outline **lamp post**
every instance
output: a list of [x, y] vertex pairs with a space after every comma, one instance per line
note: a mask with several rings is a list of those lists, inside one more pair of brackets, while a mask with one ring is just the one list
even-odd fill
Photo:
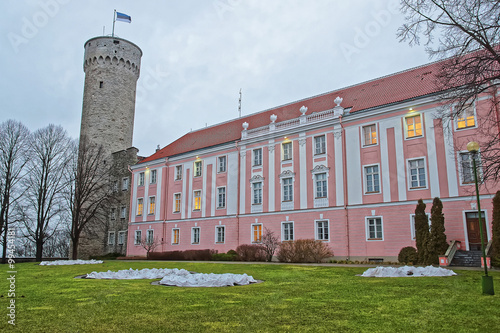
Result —
[[477, 153], [479, 150], [479, 143], [472, 141], [467, 144], [467, 149], [472, 155], [475, 185], [479, 224], [480, 231], [481, 245], [483, 260], [484, 270], [485, 274], [482, 278], [482, 290], [483, 294], [494, 295], [494, 291], [493, 280], [492, 276], [488, 276], [487, 265], [487, 261], [484, 242], [484, 234], [482, 220], [480, 202], [477, 173], [477, 167], [476, 163]]

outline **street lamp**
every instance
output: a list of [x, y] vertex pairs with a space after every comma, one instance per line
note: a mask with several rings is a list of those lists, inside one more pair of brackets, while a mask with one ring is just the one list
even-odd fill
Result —
[[472, 157], [474, 174], [478, 214], [480, 233], [482, 254], [483, 256], [483, 262], [485, 275], [482, 278], [482, 290], [483, 294], [494, 295], [494, 291], [493, 280], [492, 276], [488, 276], [487, 265], [487, 261], [484, 242], [483, 233], [484, 235], [481, 214], [480, 201], [478, 184], [477, 171], [477, 167], [476, 163], [477, 153], [479, 150], [479, 143], [472, 141], [467, 144], [467, 150], [471, 153]]

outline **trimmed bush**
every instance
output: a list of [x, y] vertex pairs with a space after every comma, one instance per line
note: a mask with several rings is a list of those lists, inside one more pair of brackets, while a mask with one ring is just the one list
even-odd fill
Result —
[[234, 250], [230, 250], [235, 253], [234, 254], [228, 252], [228, 253], [218, 253], [212, 254], [212, 260], [217, 261], [235, 261], [237, 258], [237, 254]]
[[407, 264], [412, 264], [416, 263], [417, 259], [417, 251], [414, 247], [410, 246], [401, 249], [398, 256], [398, 260], [400, 263]]
[[318, 240], [310, 239], [301, 239], [296, 241], [284, 242], [281, 243], [277, 254], [277, 257], [280, 262], [294, 262], [298, 263], [313, 262], [320, 262], [324, 259], [333, 256], [333, 253], [326, 243]]
[[430, 235], [429, 228], [428, 218], [425, 212], [426, 205], [421, 198], [416, 206], [415, 213], [415, 234], [416, 238], [417, 260], [417, 264], [427, 264], [429, 260], [428, 248], [428, 244]]
[[446, 238], [444, 222], [443, 205], [440, 199], [437, 197], [433, 199], [433, 204], [431, 210], [431, 224], [429, 237], [427, 247], [428, 255], [428, 259], [426, 264], [439, 264], [439, 255], [445, 254], [448, 248], [447, 238]]
[[260, 245], [256, 244], [244, 244], [237, 247], [236, 250], [238, 260], [243, 261], [265, 261], [266, 259], [266, 255], [264, 247]]
[[212, 255], [215, 253], [214, 250], [206, 249], [204, 250], [194, 250], [178, 251], [156, 252], [151, 252], [149, 255], [149, 259], [154, 260], [177, 260], [200, 261], [208, 261], [212, 260]]

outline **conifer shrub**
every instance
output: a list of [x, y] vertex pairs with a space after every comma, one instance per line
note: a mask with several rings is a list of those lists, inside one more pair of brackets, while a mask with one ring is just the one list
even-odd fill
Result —
[[491, 262], [494, 267], [500, 267], [500, 191], [497, 191], [493, 199], [493, 207], [492, 230], [492, 245], [490, 251]]
[[425, 212], [426, 205], [421, 198], [419, 199], [415, 211], [415, 235], [416, 239], [417, 259], [417, 264], [427, 264], [429, 256], [428, 253], [428, 243], [430, 234], [429, 231], [429, 227], [428, 218]]
[[266, 259], [266, 255], [264, 247], [260, 245], [256, 244], [242, 244], [237, 247], [236, 250], [237, 255], [237, 259], [241, 261], [265, 261]]
[[322, 260], [333, 256], [333, 253], [326, 243], [318, 240], [310, 239], [301, 239], [299, 240], [282, 242], [277, 253], [277, 257], [280, 262], [294, 262], [298, 263], [313, 262], [321, 262]]
[[399, 263], [406, 264], [413, 264], [417, 262], [417, 250], [413, 247], [412, 246], [408, 246], [401, 249], [398, 255], [398, 259]]
[[427, 257], [426, 264], [439, 264], [439, 255], [445, 254], [448, 248], [448, 245], [445, 232], [443, 208], [443, 205], [440, 199], [437, 197], [433, 199], [433, 204], [431, 210], [431, 228], [427, 245]]

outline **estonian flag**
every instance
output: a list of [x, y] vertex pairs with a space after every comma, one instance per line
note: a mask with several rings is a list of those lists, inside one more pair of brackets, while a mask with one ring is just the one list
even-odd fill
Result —
[[129, 16], [125, 14], [118, 12], [116, 12], [116, 21], [120, 21], [124, 22], [131, 23], [131, 16]]

